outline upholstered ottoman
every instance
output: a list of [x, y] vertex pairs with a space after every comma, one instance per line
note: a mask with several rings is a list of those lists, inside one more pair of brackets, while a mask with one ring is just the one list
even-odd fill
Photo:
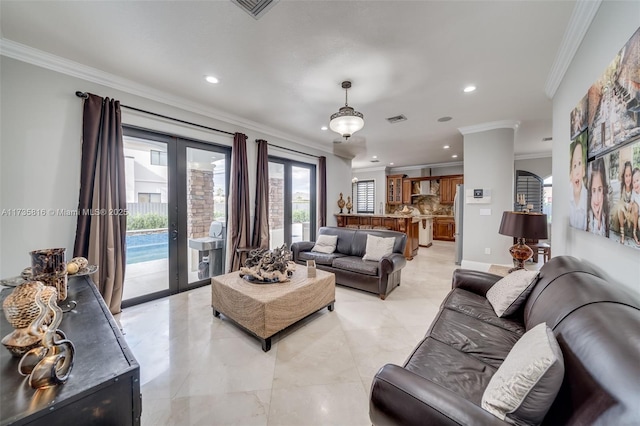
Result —
[[212, 305], [214, 317], [219, 317], [220, 313], [259, 339], [265, 352], [270, 350], [273, 335], [313, 313], [325, 307], [333, 311], [335, 299], [335, 277], [333, 273], [317, 270], [315, 278], [307, 278], [307, 267], [298, 267], [288, 282], [267, 284], [258, 284], [249, 282], [240, 277], [238, 271], [212, 278]]

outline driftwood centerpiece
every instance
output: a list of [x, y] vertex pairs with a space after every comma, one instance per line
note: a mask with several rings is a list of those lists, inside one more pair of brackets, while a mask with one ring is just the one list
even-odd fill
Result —
[[266, 283], [277, 282], [287, 282], [295, 267], [295, 263], [291, 261], [291, 253], [284, 244], [282, 246], [272, 250], [266, 249], [255, 249], [250, 251], [243, 267], [240, 268], [240, 276], [250, 281]]

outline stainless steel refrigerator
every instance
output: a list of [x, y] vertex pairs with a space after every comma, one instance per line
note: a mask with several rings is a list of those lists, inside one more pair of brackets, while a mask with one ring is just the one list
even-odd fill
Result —
[[463, 224], [464, 202], [465, 198], [464, 193], [464, 185], [458, 184], [456, 186], [456, 190], [453, 208], [455, 224], [455, 231], [454, 235], [455, 241], [455, 263], [460, 266], [463, 256]]

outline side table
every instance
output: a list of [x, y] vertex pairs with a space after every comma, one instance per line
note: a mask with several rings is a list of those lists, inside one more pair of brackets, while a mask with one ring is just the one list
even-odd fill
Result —
[[[74, 365], [65, 384], [42, 390], [32, 389], [18, 371], [19, 358], [12, 357], [8, 350], [0, 346], [0, 425], [70, 425], [141, 425], [140, 367], [96, 287], [88, 276], [69, 278], [68, 299], [77, 301], [77, 307], [65, 313], [59, 327], [73, 343], [75, 347]], [[0, 333], [5, 336], [14, 330], [1, 312], [0, 317]], [[0, 305], [10, 293], [14, 289], [5, 289], [0, 294]]]

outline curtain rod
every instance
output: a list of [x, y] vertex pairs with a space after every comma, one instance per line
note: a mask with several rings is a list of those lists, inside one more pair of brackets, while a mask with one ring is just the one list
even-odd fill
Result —
[[[163, 115], [156, 113], [133, 107], [132, 107], [123, 104], [119, 105], [123, 108], [125, 108], [139, 112], [166, 119], [171, 120], [185, 124], [213, 131], [233, 136], [236, 134], [229, 132], [225, 131], [202, 125], [187, 121]], [[79, 91], [75, 91], [76, 96], [84, 99], [88, 99], [88, 93]]]
[[[316, 158], [320, 158], [320, 156], [315, 155], [296, 150], [289, 148], [280, 146], [270, 143], [267, 142], [267, 145], [270, 146], [284, 150], [290, 151], [296, 153], [309, 156]], [[254, 142], [258, 143], [258, 139]]]

